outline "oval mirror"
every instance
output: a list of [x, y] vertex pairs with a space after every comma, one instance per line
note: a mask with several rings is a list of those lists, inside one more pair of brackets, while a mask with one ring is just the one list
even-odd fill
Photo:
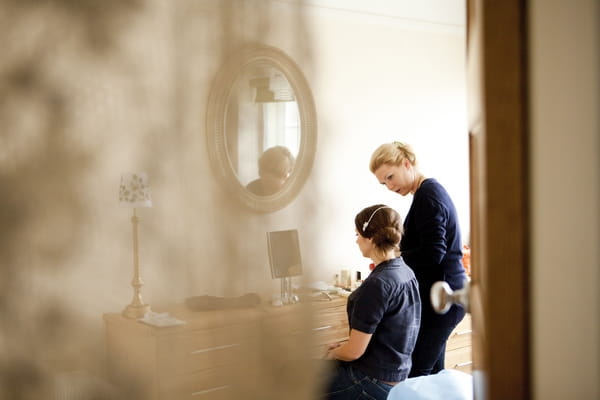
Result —
[[241, 49], [229, 57], [216, 76], [208, 101], [207, 116], [207, 133], [209, 156], [217, 177], [250, 209], [260, 212], [271, 212], [282, 208], [294, 199], [302, 187], [312, 167], [316, 146], [316, 112], [311, 92], [303, 74], [291, 58], [281, 51], [273, 47], [252, 45]]

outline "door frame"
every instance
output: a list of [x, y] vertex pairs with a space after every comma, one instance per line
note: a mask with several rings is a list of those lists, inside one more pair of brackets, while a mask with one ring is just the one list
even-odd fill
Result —
[[473, 324], [473, 369], [475, 399], [506, 400], [530, 399], [529, 288], [530, 265], [529, 246], [529, 157], [527, 53], [527, 0], [467, 0], [467, 74], [468, 78], [470, 143], [472, 268], [471, 309]]

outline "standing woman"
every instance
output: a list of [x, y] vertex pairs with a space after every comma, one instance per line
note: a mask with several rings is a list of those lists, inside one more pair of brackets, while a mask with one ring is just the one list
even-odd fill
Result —
[[395, 253], [402, 234], [402, 223], [400, 215], [394, 210], [384, 205], [376, 205], [363, 209], [355, 218], [355, 222], [358, 246], [363, 256], [371, 259], [376, 266], [373, 270], [357, 289], [348, 296], [347, 311], [350, 330], [349, 341], [330, 345], [324, 359], [336, 360], [332, 377], [327, 384], [324, 397], [329, 400], [366, 399], [385, 400], [392, 387], [407, 378], [411, 365], [411, 356], [418, 334], [421, 305], [417, 281], [413, 272]]
[[459, 225], [455, 207], [445, 188], [433, 178], [427, 178], [418, 170], [415, 155], [408, 145], [398, 142], [380, 145], [371, 156], [370, 169], [380, 183], [392, 191], [404, 196], [412, 194], [413, 200], [404, 222], [404, 232], [400, 245], [401, 256], [414, 272], [418, 281], [422, 304], [421, 327], [412, 359], [412, 368], [409, 376], [413, 377], [437, 373], [444, 368], [446, 342], [451, 332], [464, 317], [465, 311], [462, 306], [453, 305], [445, 315], [439, 315], [432, 309], [430, 298], [431, 285], [437, 281], [446, 281], [453, 290], [462, 288], [467, 277], [461, 261], [462, 255], [462, 245]]

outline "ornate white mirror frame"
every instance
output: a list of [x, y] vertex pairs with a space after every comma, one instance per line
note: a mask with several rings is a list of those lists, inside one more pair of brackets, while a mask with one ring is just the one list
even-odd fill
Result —
[[[311, 171], [316, 149], [317, 137], [316, 114], [313, 97], [305, 77], [294, 61], [279, 49], [262, 45], [247, 45], [236, 51], [228, 58], [217, 74], [209, 95], [206, 119], [206, 129], [209, 157], [217, 178], [246, 206], [254, 211], [263, 213], [276, 211], [286, 206], [297, 196]], [[272, 71], [281, 72], [289, 84], [297, 104], [300, 130], [300, 136], [294, 166], [282, 187], [275, 194], [258, 195], [247, 189], [245, 184], [241, 182], [230, 155], [227, 134], [228, 113], [235, 87], [239, 85], [239, 81], [246, 70], [258, 67], [266, 66]]]

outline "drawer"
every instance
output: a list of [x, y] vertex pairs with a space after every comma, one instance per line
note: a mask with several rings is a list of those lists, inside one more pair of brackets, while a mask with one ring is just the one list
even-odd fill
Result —
[[471, 348], [472, 347], [468, 346], [448, 351], [445, 354], [445, 368], [450, 369], [456, 369], [461, 371], [470, 373], [472, 368], [472, 357]]
[[348, 324], [346, 308], [345, 306], [338, 306], [334, 307], [322, 308], [315, 317], [315, 324], [317, 325], [328, 324], [338, 326], [347, 326]]
[[348, 340], [349, 334], [348, 327], [346, 326], [324, 325], [318, 328], [313, 328], [311, 340], [312, 344], [317, 345], [324, 345]]
[[446, 350], [448, 351], [467, 346], [471, 346], [471, 322], [470, 315], [466, 315], [465, 317], [457, 326], [452, 332], [449, 337], [446, 346]]
[[184, 375], [168, 379], [164, 379], [160, 383], [159, 391], [161, 400], [199, 399], [227, 398], [231, 391], [231, 380], [228, 376], [227, 371], [223, 368], [219, 369], [213, 369], [204, 371], [200, 373]]
[[324, 345], [348, 339], [348, 326], [345, 302], [325, 302], [315, 304], [311, 303], [288, 309], [286, 313], [274, 312], [264, 321], [265, 336], [263, 338], [264, 350], [269, 358], [303, 359], [307, 356], [315, 356], [319, 358], [324, 354]]
[[283, 314], [269, 316], [264, 322], [264, 327], [267, 333], [276, 336], [300, 335], [309, 333], [314, 334], [331, 331], [347, 331], [348, 327], [347, 317], [345, 307], [325, 307], [318, 310], [304, 309], [299, 309]]
[[279, 315], [267, 318], [264, 322], [264, 331], [266, 335], [273, 337], [284, 337], [295, 336], [307, 333], [310, 330], [311, 320], [310, 316], [297, 313], [291, 313], [287, 314]]
[[218, 400], [246, 398], [260, 398], [259, 394], [256, 391], [260, 389], [260, 384], [263, 380], [260, 376], [259, 369], [255, 368], [251, 368], [246, 365], [239, 365], [228, 368], [216, 368], [207, 370], [192, 374], [182, 375], [168, 379], [164, 379], [161, 383], [159, 390], [161, 400]]
[[257, 322], [252, 324], [230, 325], [211, 329], [197, 330], [192, 330], [159, 338], [161, 344], [174, 345], [181, 348], [185, 351], [194, 351], [230, 345], [250, 341], [257, 337], [259, 325]]
[[346, 307], [345, 306], [340, 306], [321, 309], [313, 321], [311, 332], [314, 344], [320, 345], [347, 340], [349, 335]]
[[242, 359], [251, 362], [256, 362], [256, 345], [258, 338], [258, 324], [247, 324], [238, 326], [235, 325], [200, 331], [191, 331], [160, 337], [157, 344], [157, 358], [159, 367], [162, 373], [168, 376], [226, 366], [237, 363]]

